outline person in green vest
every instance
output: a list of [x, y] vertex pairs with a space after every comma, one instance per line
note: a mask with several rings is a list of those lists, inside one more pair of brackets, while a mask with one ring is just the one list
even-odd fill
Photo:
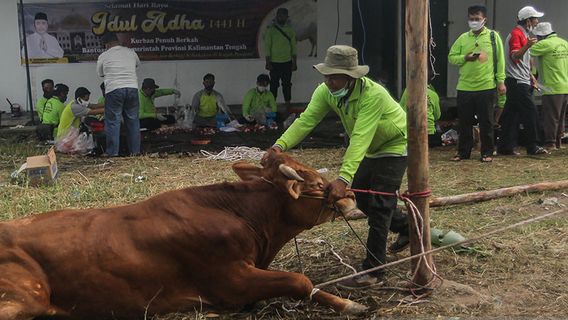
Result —
[[104, 105], [98, 104], [89, 104], [90, 92], [86, 87], [78, 87], [75, 92], [75, 99], [69, 102], [64, 108], [61, 114], [57, 132], [56, 140], [61, 138], [66, 135], [71, 128], [79, 128], [81, 123], [84, 118], [90, 115], [98, 115], [104, 113]]
[[142, 83], [142, 87], [139, 91], [139, 103], [140, 107], [139, 112], [140, 128], [145, 128], [150, 131], [160, 128], [162, 124], [174, 124], [176, 120], [173, 115], [164, 115], [156, 112], [154, 101], [155, 98], [168, 95], [175, 95], [178, 99], [181, 95], [178, 90], [169, 88], [159, 89], [159, 87], [152, 78], [145, 78]]
[[52, 135], [51, 139], [55, 138], [57, 135], [58, 126], [60, 121], [61, 114], [65, 106], [64, 104], [67, 99], [69, 88], [67, 85], [60, 83], [55, 85], [54, 90], [54, 95], [46, 102], [43, 114], [42, 124], [46, 125], [51, 126], [52, 130]]
[[461, 34], [452, 45], [448, 55], [448, 62], [459, 67], [459, 77], [457, 88], [458, 131], [459, 135], [457, 154], [450, 160], [459, 161], [470, 158], [473, 145], [473, 127], [476, 115], [479, 126], [481, 144], [480, 149], [480, 161], [488, 163], [492, 161], [495, 147], [494, 130], [494, 104], [496, 92], [503, 96], [508, 91], [504, 83], [505, 77], [505, 57], [503, 43], [498, 33], [486, 27], [487, 17], [487, 8], [482, 5], [474, 5], [467, 8], [469, 31]]
[[217, 114], [224, 114], [228, 117], [230, 113], [224, 99], [222, 94], [213, 89], [215, 84], [215, 76], [209, 72], [203, 78], [203, 84], [204, 88], [193, 95], [192, 103], [192, 107], [196, 112], [195, 120], [194, 121], [197, 127], [216, 127], [216, 118]]
[[38, 100], [36, 104], [36, 108], [38, 115], [40, 123], [42, 122], [45, 105], [49, 99], [53, 96], [54, 86], [54, 81], [51, 79], [44, 79], [41, 83], [43, 94]]
[[272, 122], [276, 116], [277, 107], [275, 99], [271, 92], [267, 89], [270, 82], [270, 77], [266, 74], [260, 74], [257, 78], [256, 87], [251, 89], [246, 94], [242, 106], [242, 114], [245, 122], [251, 124], [256, 123], [263, 124], [267, 124], [267, 119], [271, 119]]
[[285, 102], [288, 106], [291, 101], [291, 80], [293, 71], [297, 70], [297, 45], [296, 32], [292, 29], [288, 23], [288, 8], [277, 8], [276, 17], [273, 24], [268, 27], [264, 36], [264, 48], [266, 59], [266, 64], [265, 68], [270, 71], [270, 90], [275, 98], [277, 97], [278, 87], [282, 81], [282, 90]]
[[[345, 130], [350, 137], [350, 141], [343, 158], [338, 178], [322, 188], [327, 191], [330, 204], [348, 195], [346, 190], [349, 185], [354, 189], [372, 190], [382, 192], [394, 193], [399, 190], [407, 164], [407, 128], [406, 113], [384, 87], [365, 76], [369, 71], [369, 66], [358, 64], [358, 53], [356, 49], [345, 45], [335, 45], [328, 48], [324, 62], [313, 66], [324, 78], [324, 82], [316, 88], [307, 107], [267, 152], [260, 163], [265, 165], [271, 158], [272, 153], [277, 153], [291, 149], [303, 140], [322, 120], [328, 112], [333, 111], [338, 115]], [[356, 193], [357, 206], [368, 216], [369, 231], [367, 240], [368, 254], [362, 265], [362, 269], [366, 270], [385, 263], [388, 230], [399, 233], [396, 248], [390, 247], [393, 252], [408, 244], [408, 224], [407, 217], [401, 214], [395, 215], [397, 200], [395, 196], [373, 195], [365, 193]], [[340, 286], [353, 289], [365, 287], [378, 283], [382, 275], [382, 271], [377, 271], [340, 282]]]
[[544, 137], [544, 146], [550, 151], [562, 148], [562, 138], [564, 134], [565, 124], [568, 102], [568, 42], [560, 37], [554, 32], [550, 23], [546, 22], [541, 22], [534, 29], [532, 33], [538, 37], [538, 42], [531, 47], [530, 54], [534, 57], [538, 57], [538, 61], [540, 82], [539, 86], [542, 93], [542, 109]]
[[[436, 130], [436, 126], [435, 122], [440, 119], [441, 114], [440, 107], [440, 99], [438, 95], [433, 86], [430, 83], [427, 88], [427, 102], [428, 124], [428, 141], [429, 147], [436, 147], [442, 145], [441, 140], [441, 134]], [[406, 112], [407, 108], [407, 90], [405, 89], [402, 95], [399, 104]]]

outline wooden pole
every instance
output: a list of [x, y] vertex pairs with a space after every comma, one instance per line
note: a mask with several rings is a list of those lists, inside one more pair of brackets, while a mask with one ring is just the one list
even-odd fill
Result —
[[[410, 194], [421, 192], [429, 190], [429, 173], [427, 119], [427, 97], [428, 41], [429, 0], [406, 0], [406, 7], [405, 32], [406, 38], [406, 72], [407, 94], [408, 161], [408, 188]], [[419, 210], [422, 217], [423, 224], [420, 231], [424, 236], [422, 240], [422, 245], [425, 251], [429, 251], [431, 247], [430, 240], [430, 224], [428, 198], [411, 196], [411, 199]], [[425, 255], [422, 260], [413, 259], [411, 263], [411, 270], [417, 270], [414, 276], [413, 282], [423, 286], [428, 284], [433, 276], [432, 272], [427, 268], [426, 263], [432, 266], [432, 255]], [[411, 255], [421, 254], [420, 240], [417, 235], [416, 220], [413, 216], [409, 214], [410, 232], [410, 247]]]
[[498, 198], [510, 196], [525, 192], [541, 192], [547, 190], [551, 190], [568, 189], [568, 180], [562, 180], [564, 181], [537, 183], [539, 184], [526, 185], [510, 187], [487, 191], [477, 192], [459, 195], [435, 198], [431, 199], [430, 203], [430, 207], [437, 207], [450, 205], [485, 201]]
[[[499, 198], [512, 196], [521, 193], [540, 192], [550, 190], [557, 190], [568, 189], [568, 180], [562, 180], [564, 181], [546, 182], [529, 185], [525, 185], [503, 188], [492, 190], [465, 194], [442, 197], [433, 197], [429, 199], [429, 207], [439, 207], [458, 204], [486, 201]], [[355, 220], [367, 218], [367, 217], [361, 210], [355, 210], [346, 214], [346, 220]]]

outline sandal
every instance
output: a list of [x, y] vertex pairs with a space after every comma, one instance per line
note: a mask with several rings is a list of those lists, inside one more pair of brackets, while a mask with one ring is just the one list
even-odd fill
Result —
[[461, 161], [462, 159], [462, 157], [458, 155], [455, 155], [454, 157], [450, 159], [450, 161], [457, 162]]
[[544, 148], [538, 146], [529, 152], [526, 152], [530, 155], [538, 155], [549, 154], [549, 152]]
[[480, 161], [482, 162], [489, 163], [493, 161], [493, 160], [492, 156], [488, 155], [483, 155], [482, 157], [481, 155]]

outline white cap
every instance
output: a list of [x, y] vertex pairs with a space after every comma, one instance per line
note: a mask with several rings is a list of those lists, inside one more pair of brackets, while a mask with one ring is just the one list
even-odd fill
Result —
[[533, 29], [532, 33], [535, 35], [540, 36], [546, 36], [554, 32], [552, 28], [551, 23], [547, 22], [541, 22]]
[[518, 21], [522, 21], [531, 18], [538, 18], [544, 16], [544, 13], [540, 12], [537, 11], [534, 7], [530, 6], [526, 6], [519, 10], [518, 15]]

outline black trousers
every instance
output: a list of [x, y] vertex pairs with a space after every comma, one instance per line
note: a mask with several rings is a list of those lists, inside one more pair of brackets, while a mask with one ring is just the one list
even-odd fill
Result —
[[[361, 193], [356, 193], [356, 199], [358, 207], [368, 216], [369, 231], [367, 241], [367, 247], [369, 251], [361, 267], [365, 270], [385, 263], [387, 238], [389, 230], [396, 233], [409, 233], [408, 221], [407, 216], [396, 210], [397, 202], [397, 198], [393, 196], [372, 195]], [[393, 193], [399, 189], [407, 166], [407, 157], [385, 157], [383, 158], [364, 158], [359, 167], [356, 173], [352, 184], [352, 188], [357, 189], [370, 189], [372, 190]], [[383, 273], [379, 271], [374, 273], [375, 276], [379, 276]]]
[[165, 115], [166, 119], [167, 120], [161, 121], [156, 118], [148, 118], [140, 119], [140, 128], [145, 128], [149, 131], [151, 131], [160, 128], [162, 124], [175, 124], [175, 117], [172, 115]]
[[[494, 89], [479, 91], [458, 91], [457, 99], [459, 124], [458, 125], [459, 140], [458, 141], [458, 154], [461, 158], [466, 159], [470, 158], [473, 145], [473, 125], [477, 122], [479, 125], [481, 148], [481, 156], [492, 156], [494, 149], [494, 104], [496, 93]], [[477, 121], [474, 117], [477, 116]]]
[[517, 146], [519, 133], [519, 122], [524, 126], [525, 146], [530, 154], [536, 148], [538, 139], [537, 126], [537, 111], [532, 96], [532, 87], [526, 84], [518, 83], [516, 79], [511, 78], [507, 78], [505, 82], [507, 89], [507, 98], [503, 112], [500, 118], [501, 130], [501, 135], [498, 142], [497, 148], [499, 153], [510, 153]]
[[291, 84], [292, 70], [292, 61], [288, 62], [280, 63], [271, 62], [272, 68], [270, 72], [270, 90], [275, 98], [276, 100], [279, 84], [282, 83], [282, 90], [285, 102], [291, 102], [291, 90], [292, 82]]

